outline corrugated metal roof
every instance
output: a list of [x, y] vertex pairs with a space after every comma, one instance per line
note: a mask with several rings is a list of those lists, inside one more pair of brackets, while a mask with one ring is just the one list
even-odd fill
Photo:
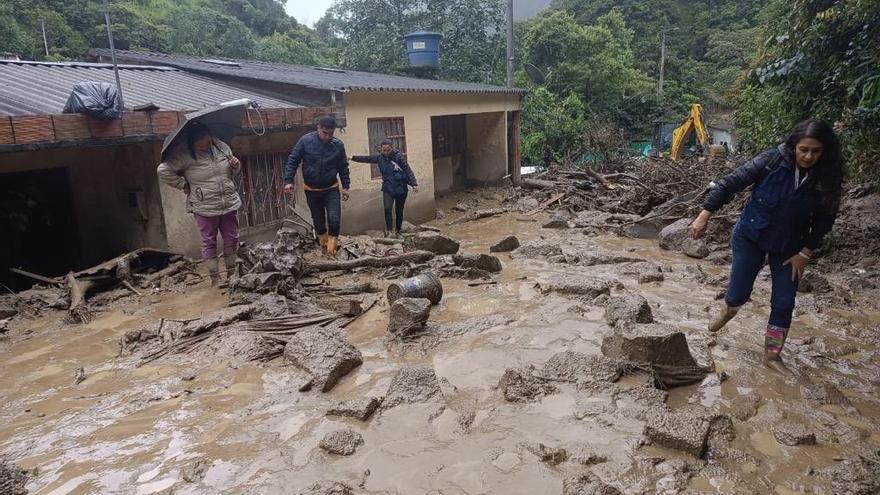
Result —
[[[116, 55], [118, 60], [136, 63], [146, 63], [170, 66], [194, 72], [278, 82], [316, 89], [343, 91], [431, 92], [524, 94], [528, 91], [523, 89], [472, 83], [432, 80], [348, 70], [324, 68], [246, 60], [228, 59], [213, 61], [182, 55], [170, 55], [158, 53], [117, 50]], [[91, 51], [93, 56], [110, 57], [110, 49], [95, 49]]]
[[[112, 65], [88, 63], [49, 63], [18, 61], [0, 61], [0, 115], [24, 115], [61, 113], [74, 85], [79, 82], [90, 81], [115, 83]], [[279, 108], [298, 107], [297, 104], [220, 83], [210, 79], [168, 67], [128, 66], [122, 65], [120, 71], [124, 100], [127, 108], [154, 102], [162, 110], [195, 110], [235, 99], [248, 98], [267, 108]]]

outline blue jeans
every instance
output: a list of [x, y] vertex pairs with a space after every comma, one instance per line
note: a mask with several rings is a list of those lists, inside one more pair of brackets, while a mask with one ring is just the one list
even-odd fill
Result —
[[743, 235], [739, 227], [734, 229], [731, 244], [733, 259], [725, 301], [728, 306], [734, 307], [741, 306], [748, 301], [752, 292], [755, 279], [765, 264], [769, 261], [772, 282], [771, 303], [771, 310], [768, 324], [785, 329], [790, 328], [798, 282], [792, 280], [792, 265], [782, 265], [788, 258], [780, 253], [768, 253], [759, 248], [757, 244]]

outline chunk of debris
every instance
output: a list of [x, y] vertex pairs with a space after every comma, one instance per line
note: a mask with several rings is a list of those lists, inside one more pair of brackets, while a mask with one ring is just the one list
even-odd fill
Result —
[[591, 356], [573, 351], [564, 351], [553, 355], [536, 374], [540, 378], [547, 380], [576, 383], [613, 383], [620, 379], [623, 371], [621, 366], [616, 362], [604, 356]]
[[430, 252], [440, 255], [454, 254], [458, 252], [459, 248], [459, 242], [451, 238], [436, 232], [430, 231], [420, 232], [407, 238], [405, 242], [406, 246], [416, 249]]
[[560, 447], [554, 448], [550, 448], [541, 443], [523, 443], [519, 445], [524, 449], [538, 457], [540, 461], [552, 466], [555, 466], [560, 464], [568, 459], [568, 454], [566, 450]]
[[633, 265], [633, 270], [638, 279], [638, 283], [641, 284], [655, 282], [664, 282], [664, 275], [660, 266], [653, 263], [644, 262], [642, 263], [637, 263]]
[[348, 456], [354, 454], [359, 446], [364, 443], [363, 437], [358, 433], [350, 429], [341, 429], [329, 433], [319, 442], [319, 447], [323, 450], [331, 454], [344, 456]]
[[545, 243], [544, 241], [540, 243], [533, 243], [525, 244], [516, 249], [514, 253], [521, 256], [534, 258], [535, 257], [546, 257], [558, 255], [562, 255], [562, 250], [560, 246]]
[[453, 256], [453, 262], [455, 265], [465, 269], [472, 268], [492, 273], [499, 273], [502, 269], [502, 265], [500, 260], [495, 256], [483, 254], [457, 254]]
[[86, 377], [86, 375], [83, 367], [77, 367], [74, 373], [74, 385], [78, 385], [84, 381], [85, 381]]
[[184, 481], [190, 483], [196, 483], [203, 480], [212, 463], [206, 459], [198, 459], [181, 469], [181, 476]]
[[697, 363], [691, 354], [685, 334], [673, 326], [658, 324], [618, 327], [611, 335], [604, 338], [601, 347], [603, 354], [613, 359], [622, 358], [630, 361], [674, 366], [697, 367]]
[[244, 291], [262, 293], [264, 294], [277, 291], [286, 280], [285, 275], [277, 271], [272, 272], [252, 273], [247, 274], [232, 280], [230, 289], [233, 291]]
[[823, 276], [812, 271], [807, 271], [798, 283], [798, 292], [807, 293], [824, 293], [829, 292], [833, 289], [829, 281]]
[[781, 444], [789, 446], [812, 445], [816, 445], [816, 436], [814, 432], [807, 429], [806, 425], [785, 421], [776, 425], [772, 428], [772, 432], [776, 440]]
[[510, 402], [515, 402], [524, 403], [537, 401], [542, 397], [556, 392], [558, 388], [535, 376], [531, 368], [513, 369], [508, 367], [505, 371], [500, 380], [499, 385], [505, 399]]
[[755, 392], [753, 391], [745, 395], [739, 395], [732, 399], [730, 407], [730, 412], [732, 416], [741, 421], [747, 421], [756, 415], [757, 415], [759, 407], [761, 403], [761, 397]]
[[570, 477], [563, 480], [563, 495], [623, 495], [618, 489], [605, 483], [593, 473], [586, 473], [588, 474]]
[[542, 228], [553, 229], [563, 229], [568, 228], [569, 219], [568, 215], [561, 211], [557, 211], [547, 220], [542, 224]]
[[307, 488], [299, 491], [296, 495], [354, 495], [354, 491], [348, 486], [342, 483], [333, 481], [321, 481], [313, 484]]
[[389, 409], [401, 404], [406, 404], [426, 402], [431, 402], [441, 398], [442, 394], [434, 369], [430, 367], [420, 366], [409, 366], [400, 369], [392, 380], [385, 398], [382, 404], [383, 409]]
[[568, 295], [577, 295], [595, 299], [601, 295], [610, 295], [612, 284], [605, 280], [591, 278], [569, 277], [563, 277], [563, 278], [541, 283], [539, 285], [542, 293], [554, 292], [559, 294]]
[[676, 251], [681, 251], [685, 240], [690, 236], [690, 226], [692, 222], [689, 218], [682, 218], [667, 226], [661, 230], [658, 237], [659, 245], [662, 249]]
[[808, 385], [801, 386], [801, 394], [803, 398], [816, 401], [823, 405], [837, 405], [845, 407], [851, 407], [852, 403], [838, 388], [831, 384], [827, 383], [816, 383]]
[[708, 417], [692, 413], [691, 411], [674, 412], [664, 409], [658, 409], [655, 414], [648, 415], [644, 433], [654, 444], [688, 453], [698, 458], [701, 457], [706, 448], [708, 436], [711, 424]]
[[598, 454], [591, 448], [584, 446], [577, 446], [569, 452], [569, 459], [572, 461], [584, 466], [588, 466], [603, 463], [607, 461], [606, 456]]
[[297, 332], [285, 346], [284, 353], [286, 360], [309, 373], [312, 379], [310, 384], [303, 388], [308, 389], [311, 385], [323, 392], [327, 392], [332, 389], [339, 380], [355, 368], [362, 364], [362, 357], [360, 352], [348, 342], [340, 331], [328, 328], [312, 327]]
[[706, 258], [710, 253], [710, 251], [704, 240], [700, 239], [695, 240], [690, 237], [686, 237], [681, 243], [681, 249], [685, 255], [692, 258], [701, 259]]
[[513, 236], [508, 236], [501, 240], [496, 243], [490, 247], [490, 252], [494, 253], [501, 252], [509, 252], [514, 250], [520, 247], [520, 242], [517, 237]]
[[28, 492], [26, 486], [28, 479], [28, 472], [20, 468], [16, 465], [8, 461], [4, 458], [0, 456], [0, 493], [12, 495], [26, 495]]
[[405, 337], [424, 329], [430, 315], [431, 307], [431, 301], [423, 298], [411, 298], [405, 297], [395, 300], [391, 306], [389, 322], [387, 329], [388, 333], [395, 337]]
[[857, 495], [872, 495], [880, 493], [880, 459], [859, 456], [844, 461], [832, 467], [821, 471], [821, 477], [831, 480], [832, 493], [836, 494]]
[[341, 402], [326, 412], [327, 416], [335, 416], [355, 418], [365, 422], [378, 408], [382, 401], [376, 397], [363, 397]]
[[653, 316], [651, 308], [647, 301], [642, 295], [633, 292], [629, 292], [624, 294], [610, 297], [606, 303], [604, 317], [606, 321], [610, 326], [614, 326], [620, 323], [634, 323], [645, 324], [653, 322]]

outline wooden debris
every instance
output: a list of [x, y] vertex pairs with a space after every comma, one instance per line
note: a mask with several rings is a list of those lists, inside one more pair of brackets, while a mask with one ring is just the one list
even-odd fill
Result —
[[318, 261], [307, 264], [306, 272], [322, 272], [339, 270], [342, 271], [348, 271], [358, 268], [366, 267], [377, 268], [385, 268], [402, 265], [410, 263], [422, 263], [428, 261], [434, 257], [434, 254], [426, 251], [412, 251], [401, 255], [389, 256], [381, 258], [377, 257], [362, 257], [357, 259], [340, 261]]

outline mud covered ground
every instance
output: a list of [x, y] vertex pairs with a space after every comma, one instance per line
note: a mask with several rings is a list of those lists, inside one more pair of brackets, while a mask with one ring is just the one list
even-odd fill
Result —
[[[59, 314], [15, 323], [0, 346], [0, 456], [29, 475], [25, 487], [34, 494], [99, 493], [149, 494], [282, 493], [436, 494], [749, 493], [877, 493], [880, 488], [880, 341], [877, 287], [870, 284], [872, 266], [837, 267], [824, 275], [829, 287], [800, 295], [785, 359], [795, 376], [778, 375], [759, 364], [770, 289], [767, 275], [761, 274], [753, 300], [727, 328], [713, 337], [704, 330], [724, 287], [726, 266], [658, 249], [656, 241], [626, 239], [588, 229], [542, 229], [543, 214], [528, 218], [515, 213], [456, 224], [457, 212], [431, 223], [461, 243], [461, 252], [488, 253], [491, 245], [513, 233], [524, 246], [512, 253], [498, 253], [503, 269], [492, 285], [471, 286], [468, 280], [443, 278], [444, 300], [432, 310], [426, 330], [402, 343], [386, 339], [389, 308], [384, 299], [345, 329], [349, 341], [362, 353], [363, 363], [329, 392], [300, 391], [303, 374], [279, 357], [262, 364], [215, 352], [172, 354], [142, 366], [132, 357], [119, 355], [119, 339], [127, 332], [153, 324], [161, 318], [186, 321], [226, 307], [228, 295], [203, 283], [187, 291], [125, 299], [84, 326], [62, 324]], [[622, 367], [601, 357], [603, 340], [614, 333], [604, 314], [610, 296], [643, 295], [657, 324], [671, 325], [685, 333], [695, 355], [715, 368], [702, 383], [661, 391], [651, 375]], [[383, 289], [390, 282], [363, 271], [327, 280], [337, 286], [374, 281]], [[560, 289], [607, 281], [608, 295]], [[500, 196], [489, 191], [465, 194], [489, 206], [496, 205]], [[460, 197], [443, 200], [448, 213]]]

